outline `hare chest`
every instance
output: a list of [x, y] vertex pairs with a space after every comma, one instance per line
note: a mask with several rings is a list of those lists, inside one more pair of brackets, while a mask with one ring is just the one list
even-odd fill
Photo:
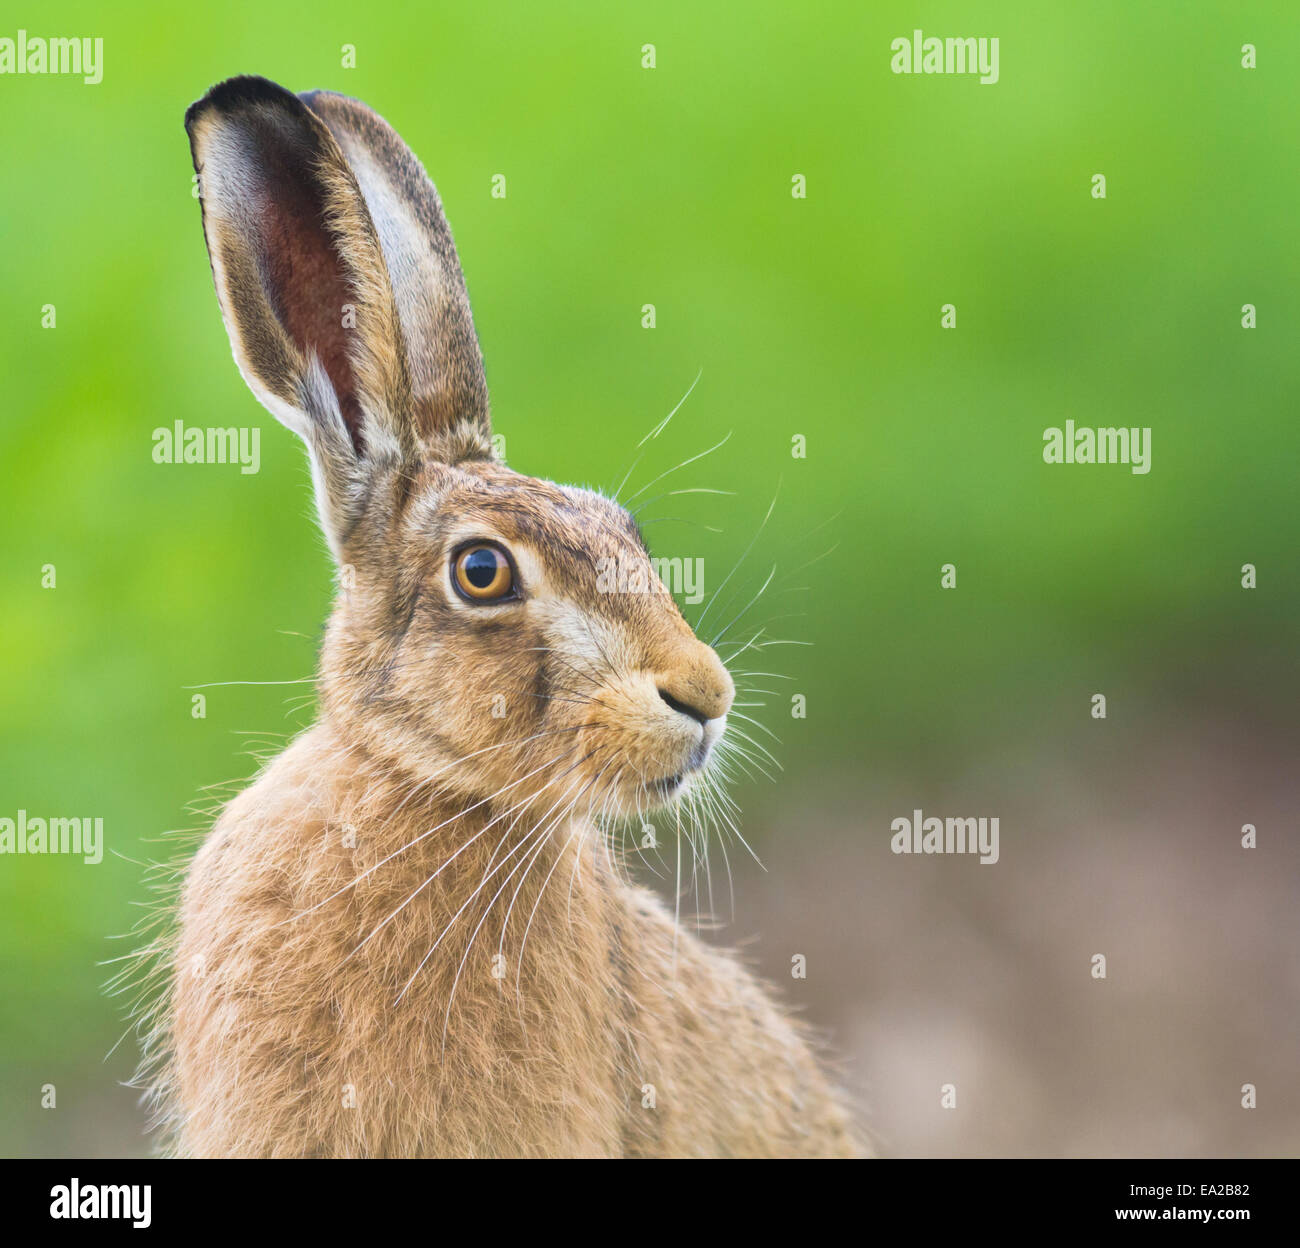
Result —
[[[306, 821], [287, 833], [282, 822], [248, 814], [247, 794], [231, 806], [195, 860], [184, 895], [175, 984], [174, 1038], [179, 1099], [185, 1107], [182, 1150], [200, 1155], [365, 1156], [596, 1156], [622, 1153], [622, 1127], [637, 1089], [626, 1059], [629, 1044], [622, 989], [605, 916], [607, 890], [592, 856], [542, 860], [513, 874], [509, 846], [490, 836], [413, 846], [398, 871], [385, 837], [368, 849], [355, 825], [352, 849], [342, 845], [338, 820]], [[438, 870], [459, 849], [454, 868]]]

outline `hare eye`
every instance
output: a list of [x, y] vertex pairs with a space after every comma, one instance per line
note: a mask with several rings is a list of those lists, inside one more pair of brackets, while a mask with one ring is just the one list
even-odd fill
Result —
[[475, 543], [458, 550], [453, 559], [453, 580], [462, 597], [475, 602], [497, 601], [515, 596], [514, 575], [510, 560], [500, 548], [487, 543]]

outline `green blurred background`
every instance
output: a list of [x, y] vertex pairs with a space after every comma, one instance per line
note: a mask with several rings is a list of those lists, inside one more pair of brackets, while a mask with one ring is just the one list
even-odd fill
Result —
[[[1296, 469], [1300, 9], [1288, 4], [349, 4], [228, 3], [212, 8], [54, 3], [8, 13], [2, 34], [102, 36], [104, 78], [0, 77], [3, 611], [0, 615], [0, 813], [102, 814], [109, 853], [99, 867], [68, 859], [0, 858], [0, 1153], [96, 1154], [146, 1149], [129, 1077], [134, 1052], [101, 985], [143, 898], [139, 869], [205, 786], [252, 774], [248, 753], [310, 722], [302, 684], [211, 688], [206, 720], [190, 718], [190, 684], [308, 678], [332, 588], [301, 446], [248, 395], [233, 365], [212, 290], [181, 116], [211, 82], [241, 72], [362, 97], [401, 131], [436, 180], [455, 231], [510, 465], [524, 472], [611, 489], [701, 368], [699, 386], [635, 472], [631, 490], [734, 430], [728, 445], [665, 483], [736, 491], [662, 499], [642, 514], [656, 554], [702, 557], [711, 590], [746, 546], [780, 484], [776, 512], [735, 583], [756, 586], [774, 562], [784, 577], [753, 618], [811, 646], [766, 651], [794, 679], [765, 713], [786, 772], [738, 791], [767, 874], [736, 861], [736, 914], [725, 928], [829, 1034], [887, 1152], [1272, 1152], [1295, 1147], [1295, 945]], [[896, 860], [887, 851], [889, 819], [918, 805], [938, 813], [1003, 813], [1003, 864]], [[998, 35], [1001, 80], [890, 74], [890, 41], [918, 27], [931, 35]], [[152, 429], [175, 422], [262, 427], [262, 472], [152, 462]], [[1042, 432], [1064, 424], [1152, 426], [1153, 470], [1044, 466]], [[1087, 955], [1127, 940], [1147, 980], [1116, 984], [1104, 1019], [1090, 1013]], [[1254, 1117], [1237, 1108], [1235, 1088], [1261, 1070], [1278, 1074]], [[938, 1082], [969, 1062], [959, 1114], [937, 1113]], [[1246, 868], [1233, 837], [1248, 819], [1269, 833]], [[810, 954], [808, 982], [788, 983], [790, 950]], [[1087, 714], [1096, 691], [1111, 698], [1104, 725]], [[807, 719], [790, 718], [789, 691], [807, 695]], [[957, 565], [958, 589], [939, 590], [941, 564]], [[1244, 42], [1258, 45], [1258, 69], [1240, 68]], [[57, 1085], [58, 1109], [39, 1108], [44, 1083]], [[1242, 304], [1258, 307], [1258, 329], [1241, 329]]]

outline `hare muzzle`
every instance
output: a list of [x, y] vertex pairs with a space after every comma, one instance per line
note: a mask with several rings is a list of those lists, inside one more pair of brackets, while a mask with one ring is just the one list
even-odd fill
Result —
[[734, 684], [728, 671], [711, 648], [697, 642], [683, 663], [669, 672], [659, 674], [654, 679], [657, 696], [671, 716], [672, 730], [680, 734], [684, 729], [691, 749], [678, 773], [697, 771], [706, 764], [714, 745], [725, 729], [726, 717], [734, 699]]

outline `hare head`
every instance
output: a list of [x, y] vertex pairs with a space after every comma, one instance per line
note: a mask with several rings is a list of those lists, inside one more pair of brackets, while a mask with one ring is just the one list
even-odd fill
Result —
[[714, 651], [697, 639], [656, 575], [632, 516], [601, 494], [518, 475], [494, 457], [483, 364], [459, 263], [436, 190], [412, 152], [382, 118], [358, 101], [323, 91], [298, 96], [262, 78], [240, 77], [220, 84], [190, 108], [186, 116], [216, 290], [238, 367], [259, 401], [308, 445], [321, 525], [341, 571], [341, 589], [322, 655], [322, 706], [349, 742], [408, 777], [461, 795], [569, 802], [575, 810], [629, 814], [671, 802], [688, 790], [710, 759], [735, 694], [731, 677]]

